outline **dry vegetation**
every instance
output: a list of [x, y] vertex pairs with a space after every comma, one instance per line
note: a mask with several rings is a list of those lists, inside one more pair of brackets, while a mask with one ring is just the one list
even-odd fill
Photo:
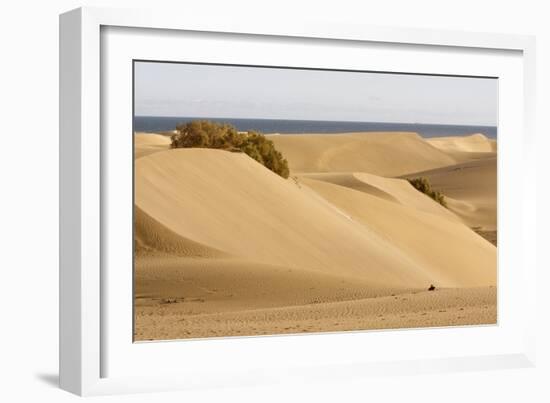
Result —
[[275, 149], [273, 142], [265, 137], [262, 133], [255, 131], [250, 131], [245, 133], [237, 131], [232, 125], [226, 124], [220, 124], [204, 120], [198, 120], [176, 126], [176, 133], [171, 136], [171, 148], [208, 148], [221, 149], [236, 152], [243, 152], [267, 168], [286, 179], [289, 175], [289, 170], [287, 162], [279, 151]]
[[418, 178], [410, 179], [409, 178], [409, 182], [414, 188], [428, 196], [438, 203], [447, 208], [447, 203], [446, 203], [444, 195], [438, 191], [434, 190], [431, 185], [428, 179], [423, 177]]

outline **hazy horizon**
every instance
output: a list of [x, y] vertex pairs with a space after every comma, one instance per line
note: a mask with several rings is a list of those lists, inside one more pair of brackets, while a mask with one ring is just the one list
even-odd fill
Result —
[[301, 119], [257, 118], [249, 118], [225, 116], [191, 116], [175, 115], [171, 116], [161, 115], [140, 115], [136, 114], [135, 117], [144, 118], [189, 118], [206, 119], [204, 120], [213, 119], [220, 120], [220, 119], [243, 120], [277, 120], [300, 121], [323, 122], [332, 122], [355, 123], [380, 123], [395, 124], [416, 125], [414, 124], [423, 125], [446, 126], [461, 126], [484, 127], [497, 127], [497, 125], [475, 124], [430, 123], [416, 122], [400, 122], [386, 121], [388, 122], [376, 121], [350, 120], [344, 120], [340, 121], [336, 120], [306, 119]]
[[208, 65], [154, 62], [135, 62], [134, 99], [135, 116], [247, 119], [270, 119], [357, 122], [409, 123], [468, 126], [497, 126], [498, 80], [489, 78], [456, 77], [320, 70]]

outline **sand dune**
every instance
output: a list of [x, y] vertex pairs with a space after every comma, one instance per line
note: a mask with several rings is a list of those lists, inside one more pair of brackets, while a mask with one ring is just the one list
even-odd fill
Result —
[[425, 139], [427, 142], [444, 152], [451, 157], [458, 163], [478, 160], [483, 159], [489, 159], [496, 158], [497, 144], [496, 140], [489, 138], [482, 134], [474, 134], [467, 136], [455, 136]]
[[496, 284], [496, 248], [491, 244], [462, 224], [433, 214], [422, 212], [415, 208], [394, 203], [354, 190], [337, 185], [311, 179], [304, 179], [305, 184], [327, 199], [331, 203], [344, 211], [353, 219], [361, 223], [381, 236], [390, 240], [392, 244], [412, 258], [442, 286], [484, 286]]
[[349, 173], [343, 172], [341, 173], [320, 173], [300, 174], [297, 176], [299, 179], [308, 178], [319, 180], [343, 186], [379, 197], [383, 199], [395, 202], [400, 202], [392, 193], [385, 190], [379, 186], [376, 186], [364, 180], [360, 177], [361, 173]]
[[[208, 149], [170, 149], [169, 137], [149, 134], [135, 134], [135, 340], [141, 340], [328, 331], [496, 323], [496, 248], [465, 225], [496, 229], [496, 169], [496, 151], [484, 151], [482, 138], [429, 142], [412, 133], [369, 134], [270, 136], [289, 161], [292, 177], [286, 181], [242, 153]], [[414, 189], [404, 178], [390, 178], [407, 174], [411, 177], [425, 176], [448, 197], [450, 211]], [[437, 285], [437, 291], [426, 291], [430, 283]]]
[[[490, 285], [495, 283], [494, 268], [490, 263], [496, 258], [494, 248], [463, 225], [429, 214], [424, 214], [416, 208], [406, 208], [357, 191], [305, 178], [305, 183], [330, 202], [321, 203], [290, 181], [285, 181], [244, 154], [208, 149], [181, 149], [152, 154], [136, 161], [136, 205], [164, 226], [182, 237], [227, 253], [261, 263], [316, 270], [333, 273], [336, 267], [343, 274], [375, 279], [390, 286], [423, 287], [434, 281], [446, 287]], [[443, 260], [431, 261], [424, 255], [452, 259], [457, 254], [455, 263], [448, 263]], [[463, 250], [469, 250], [468, 256], [460, 256]], [[426, 252], [412, 254], [415, 248]]]
[[480, 133], [467, 136], [459, 136], [437, 137], [426, 139], [427, 142], [435, 147], [444, 151], [449, 151], [472, 152], [479, 153], [496, 152], [497, 146], [496, 140], [490, 139], [486, 136]]
[[313, 197], [291, 181], [282, 179], [244, 154], [210, 149], [180, 149], [152, 154], [137, 160], [135, 166], [136, 174], [135, 201], [137, 206], [164, 226], [180, 236], [227, 253], [261, 263], [303, 268], [329, 272], [336, 270], [344, 274], [370, 277], [390, 286], [424, 287], [434, 280], [422, 268], [390, 243], [359, 223], [351, 220], [331, 205]]
[[426, 213], [434, 214], [455, 222], [462, 222], [456, 215], [427, 196], [413, 188], [407, 180], [401, 179], [387, 178], [365, 173], [323, 173], [319, 174], [305, 174], [298, 176], [301, 178], [309, 178], [331, 183], [369, 194], [383, 199], [401, 204]]
[[416, 133], [374, 133], [337, 134], [279, 135], [269, 137], [288, 160], [290, 169], [292, 173], [353, 172], [364, 172], [382, 176], [397, 176], [409, 173], [441, 167], [457, 163], [454, 159], [446, 153], [426, 142]]
[[212, 257], [210, 258], [228, 257], [228, 254], [185, 238], [175, 233], [144, 212], [137, 205], [134, 209], [134, 234], [135, 250], [138, 255], [151, 255], [166, 254], [178, 256], [193, 257]]
[[416, 177], [420, 176], [428, 178], [433, 187], [443, 193], [446, 197], [449, 209], [459, 216], [469, 227], [478, 227], [484, 230], [497, 230], [497, 158], [493, 157], [458, 164], [414, 174], [408, 177]]
[[164, 151], [170, 148], [171, 141], [169, 137], [164, 135], [149, 133], [136, 133], [134, 136], [134, 157], [137, 158], [148, 155], [152, 153], [160, 151]]

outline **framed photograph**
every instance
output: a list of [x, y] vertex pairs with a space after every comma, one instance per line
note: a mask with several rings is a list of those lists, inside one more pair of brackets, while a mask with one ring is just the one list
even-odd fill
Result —
[[63, 389], [83, 395], [248, 385], [304, 379], [336, 379], [344, 377], [533, 366], [535, 264], [532, 251], [535, 222], [534, 198], [526, 191], [533, 163], [534, 39], [527, 36], [351, 26], [336, 24], [293, 24], [197, 19], [185, 24], [167, 12], [85, 8], [63, 14], [60, 19], [60, 213], [60, 382]]

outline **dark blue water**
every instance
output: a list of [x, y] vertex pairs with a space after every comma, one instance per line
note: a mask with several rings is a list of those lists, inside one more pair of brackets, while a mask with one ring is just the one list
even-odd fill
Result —
[[134, 119], [134, 131], [147, 132], [173, 131], [178, 124], [200, 119], [229, 124], [235, 126], [237, 130], [242, 131], [256, 130], [265, 133], [293, 133], [297, 134], [304, 133], [337, 133], [371, 131], [405, 131], [416, 132], [425, 137], [433, 137], [449, 135], [466, 135], [474, 133], [482, 133], [491, 138], [497, 138], [497, 128], [493, 126], [468, 126], [450, 125], [369, 122], [325, 121], [299, 120], [255, 119], [214, 118], [137, 116]]

